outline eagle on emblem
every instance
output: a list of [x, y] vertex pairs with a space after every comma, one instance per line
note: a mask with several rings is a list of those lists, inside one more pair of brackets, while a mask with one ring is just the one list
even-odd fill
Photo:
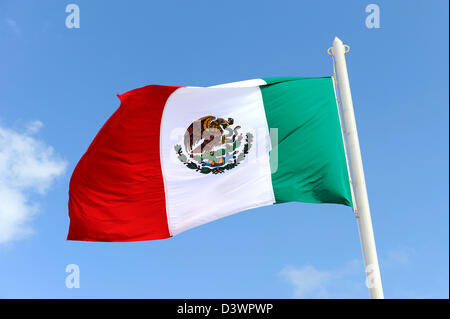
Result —
[[187, 129], [184, 138], [185, 148], [192, 158], [196, 154], [201, 154], [205, 152], [210, 152], [214, 147], [219, 146], [225, 143], [224, 130], [234, 123], [233, 118], [228, 118], [228, 120], [209, 115], [201, 118], [193, 122]]
[[190, 169], [195, 170], [203, 174], [219, 174], [236, 167], [245, 157], [252, 145], [253, 137], [251, 133], [245, 133], [245, 144], [242, 145], [244, 137], [238, 130], [242, 127], [240, 126], [231, 127], [234, 123], [234, 119], [229, 117], [226, 121], [224, 118], [207, 115], [191, 123], [188, 127], [184, 135], [183, 142], [186, 154], [183, 153], [182, 146], [178, 144], [174, 146], [175, 151], [179, 160]]

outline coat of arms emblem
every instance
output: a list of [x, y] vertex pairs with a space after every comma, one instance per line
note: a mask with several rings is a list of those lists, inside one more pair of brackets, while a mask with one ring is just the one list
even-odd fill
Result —
[[177, 144], [174, 148], [178, 158], [188, 168], [203, 174], [219, 174], [234, 168], [242, 162], [252, 146], [253, 136], [250, 132], [244, 135], [239, 132], [240, 126], [234, 126], [234, 118], [224, 119], [209, 115], [201, 118], [190, 124], [184, 135], [184, 153], [181, 145]]

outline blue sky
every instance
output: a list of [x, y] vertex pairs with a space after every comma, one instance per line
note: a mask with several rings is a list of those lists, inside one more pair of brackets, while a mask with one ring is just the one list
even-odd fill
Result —
[[[0, 9], [0, 177], [0, 250], [0, 298], [303, 298], [368, 298], [355, 219], [350, 208], [336, 205], [291, 203], [247, 211], [194, 229], [167, 240], [132, 243], [87, 243], [66, 241], [69, 221], [67, 207], [69, 178], [74, 167], [101, 126], [119, 105], [116, 94], [149, 84], [190, 85], [205, 86], [253, 78], [279, 76], [326, 76], [332, 73], [331, 59], [326, 52], [336, 35], [352, 47], [347, 59], [385, 294], [389, 298], [449, 298], [449, 186], [448, 1], [346, 1], [345, 5], [335, 1], [85, 1], [22, 1], [0, 0]], [[380, 5], [381, 29], [367, 29], [365, 8], [370, 2]], [[80, 6], [80, 29], [67, 29], [65, 8], [70, 2]], [[77, 264], [80, 268], [80, 288], [68, 289], [65, 285], [67, 264]]]

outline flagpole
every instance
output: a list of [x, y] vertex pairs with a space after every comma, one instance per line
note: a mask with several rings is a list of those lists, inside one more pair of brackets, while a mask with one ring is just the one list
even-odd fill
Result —
[[333, 42], [332, 53], [336, 66], [337, 79], [342, 106], [345, 129], [344, 133], [347, 138], [347, 147], [350, 157], [352, 176], [352, 181], [356, 199], [357, 213], [361, 228], [360, 233], [362, 237], [363, 256], [365, 260], [366, 283], [372, 299], [383, 299], [384, 297], [375, 242], [373, 229], [366, 186], [359, 142], [350, 88], [345, 56], [347, 49], [339, 38], [336, 37]]

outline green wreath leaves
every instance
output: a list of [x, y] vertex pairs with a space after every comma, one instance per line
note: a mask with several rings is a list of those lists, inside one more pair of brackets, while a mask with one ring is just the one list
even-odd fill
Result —
[[[247, 133], [245, 139], [246, 143], [244, 145], [242, 152], [238, 152], [237, 149], [242, 143], [238, 140], [234, 141], [232, 147], [228, 149], [220, 149], [216, 151], [212, 155], [208, 153], [207, 154], [197, 155], [193, 156], [193, 160], [190, 160], [183, 152], [181, 145], [178, 144], [174, 146], [174, 149], [177, 154], [178, 159], [187, 167], [200, 173], [205, 174], [221, 174], [228, 170], [230, 170], [239, 165], [245, 158], [252, 146], [253, 140], [253, 136], [251, 133]], [[203, 159], [207, 159], [211, 161], [216, 161], [216, 156], [222, 156], [229, 153], [230, 150], [233, 151], [233, 160], [231, 163], [227, 163], [226, 165], [213, 168], [202, 166]]]

